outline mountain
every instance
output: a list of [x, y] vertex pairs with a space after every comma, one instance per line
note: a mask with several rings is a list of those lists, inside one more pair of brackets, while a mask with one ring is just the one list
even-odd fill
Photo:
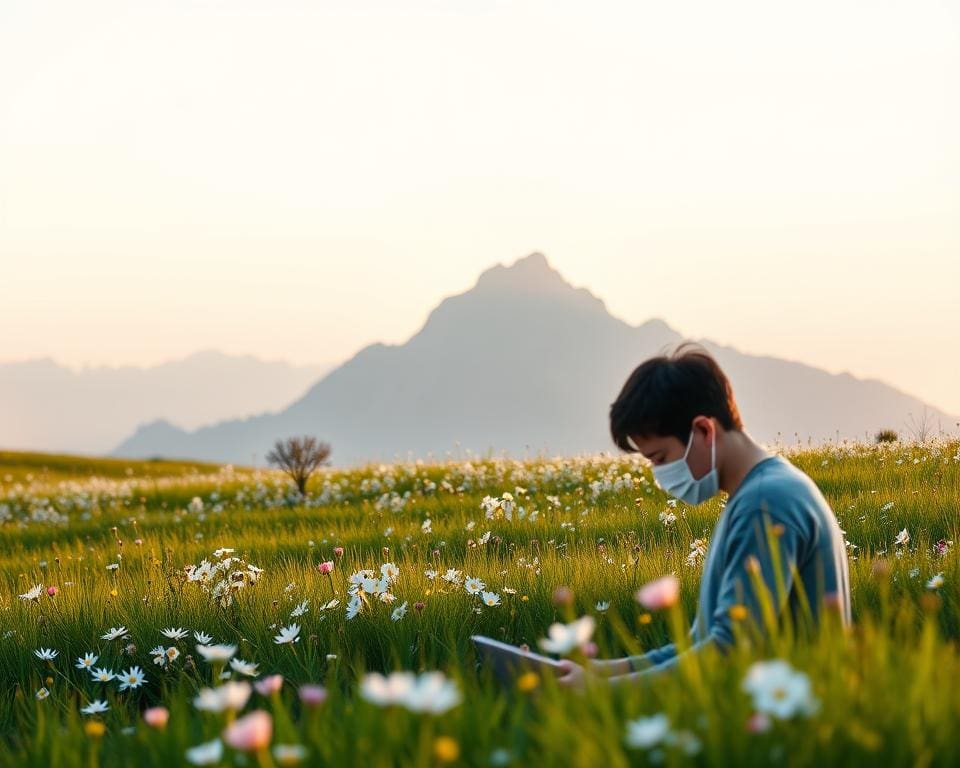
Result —
[[[612, 449], [607, 423], [608, 408], [631, 370], [642, 360], [681, 340], [680, 334], [658, 319], [634, 327], [609, 314], [603, 302], [584, 289], [570, 286], [538, 252], [508, 266], [498, 265], [484, 272], [470, 291], [445, 299], [432, 311], [422, 329], [402, 345], [372, 344], [324, 377], [285, 410], [186, 431], [161, 422], [142, 427], [114, 451], [118, 456], [139, 457], [156, 455], [258, 464], [277, 438], [312, 433], [333, 445], [331, 457], [337, 465], [401, 458], [507, 451], [511, 456], [569, 454]], [[744, 354], [733, 348], [701, 339], [730, 375], [748, 431], [757, 439], [772, 442], [780, 432], [791, 443], [796, 432], [803, 439], [861, 438], [883, 427], [901, 429], [909, 413], [920, 414], [925, 404], [880, 382], [833, 374], [799, 363]], [[947, 427], [957, 419], [927, 408]]]
[[203, 351], [180, 360], [151, 367], [87, 368], [75, 372], [48, 359], [0, 364], [0, 446], [7, 448], [88, 453], [107, 453], [140, 425], [163, 417], [187, 430], [220, 420], [248, 415], [269, 408], [281, 408], [303, 394], [330, 366], [294, 366], [280, 362], [267, 362], [248, 356], [230, 356], [214, 351]]

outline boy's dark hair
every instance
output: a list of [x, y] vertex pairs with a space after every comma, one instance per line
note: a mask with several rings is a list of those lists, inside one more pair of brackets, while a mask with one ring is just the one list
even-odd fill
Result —
[[610, 428], [614, 443], [624, 451], [635, 452], [635, 448], [628, 442], [628, 435], [649, 436], [675, 436], [685, 445], [690, 434], [692, 420], [699, 415], [714, 417], [727, 430], [742, 430], [742, 423], [729, 380], [712, 356], [699, 345], [687, 342], [676, 348], [672, 354], [664, 354], [646, 360], [631, 373], [610, 410]]

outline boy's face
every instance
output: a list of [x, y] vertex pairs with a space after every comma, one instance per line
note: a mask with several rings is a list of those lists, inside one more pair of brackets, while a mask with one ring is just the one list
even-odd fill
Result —
[[[682, 458], [687, 453], [686, 460], [695, 479], [699, 479], [707, 474], [711, 468], [711, 442], [716, 439], [716, 425], [710, 417], [698, 416], [692, 422], [693, 433], [688, 453], [686, 445], [674, 436], [644, 435], [630, 435], [630, 439], [642, 455], [654, 465], [665, 464]], [[719, 464], [720, 450], [717, 446], [717, 460]]]

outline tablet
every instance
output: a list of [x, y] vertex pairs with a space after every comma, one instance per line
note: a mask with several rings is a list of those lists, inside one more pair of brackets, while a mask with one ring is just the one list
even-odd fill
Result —
[[485, 636], [475, 635], [471, 638], [483, 662], [491, 666], [497, 679], [504, 683], [510, 683], [520, 674], [526, 671], [557, 674], [561, 669], [560, 663], [555, 659], [522, 649]]

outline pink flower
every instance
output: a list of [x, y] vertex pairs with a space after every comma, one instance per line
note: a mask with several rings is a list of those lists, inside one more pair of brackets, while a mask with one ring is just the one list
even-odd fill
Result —
[[142, 546], [143, 542], [141, 538], [138, 538], [134, 540], [134, 543], [138, 546]]
[[766, 714], [757, 712], [753, 714], [748, 720], [746, 726], [746, 730], [751, 733], [763, 733], [770, 729], [771, 725], [770, 719]]
[[673, 606], [678, 602], [680, 585], [676, 576], [670, 575], [653, 581], [640, 588], [635, 595], [636, 601], [649, 610], [659, 610]]
[[299, 689], [299, 696], [302, 702], [310, 706], [318, 706], [324, 703], [327, 697], [327, 689], [321, 685], [311, 684], [304, 684]]
[[284, 680], [282, 675], [278, 674], [274, 674], [263, 678], [253, 683], [258, 693], [264, 696], [268, 696], [279, 691], [283, 684]]
[[339, 546], [335, 547], [333, 551], [336, 557], [339, 558], [343, 556], [344, 552], [344, 548]]
[[591, 641], [588, 641], [581, 646], [580, 649], [584, 655], [588, 658], [593, 658], [597, 656], [598, 652], [597, 644]]
[[326, 575], [331, 573], [333, 569], [334, 565], [333, 561], [326, 561], [321, 563], [317, 566], [317, 570], [322, 574]]
[[169, 711], [166, 707], [160, 706], [145, 709], [143, 715], [143, 719], [150, 727], [158, 729], [163, 729], [167, 724], [169, 717]]
[[58, 588], [55, 586], [50, 585], [52, 586], [47, 587], [46, 591], [47, 595], [51, 597], [55, 596], [58, 592]]
[[264, 710], [255, 710], [233, 722], [223, 731], [222, 738], [231, 748], [242, 751], [258, 751], [266, 748], [269, 744], [272, 737], [273, 727], [271, 714]]

